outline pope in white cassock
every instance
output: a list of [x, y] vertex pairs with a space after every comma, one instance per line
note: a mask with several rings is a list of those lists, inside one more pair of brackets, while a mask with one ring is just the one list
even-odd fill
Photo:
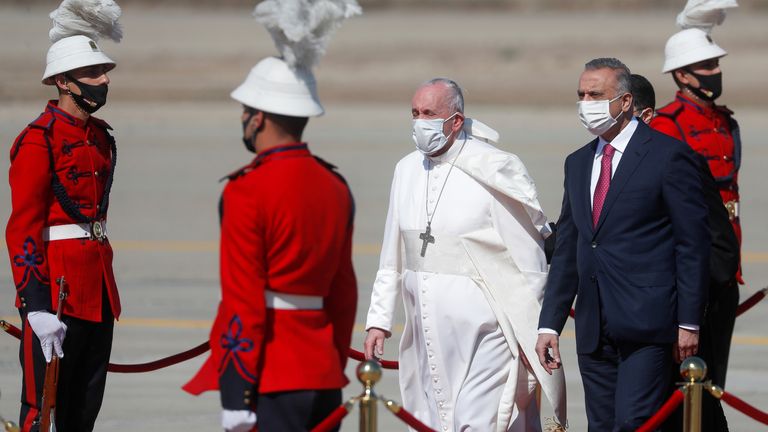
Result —
[[547, 269], [543, 245], [550, 232], [533, 183], [520, 159], [493, 146], [499, 134], [482, 123], [464, 117], [462, 91], [454, 81], [438, 78], [421, 85], [412, 100], [413, 134], [417, 149], [396, 164], [378, 272], [373, 289], [366, 327], [365, 353], [368, 358], [382, 355], [384, 339], [390, 336], [398, 294], [402, 295], [406, 321], [399, 352], [399, 379], [404, 408], [437, 431], [541, 431], [541, 424], [535, 389], [540, 383], [544, 395], [553, 404], [558, 425], [566, 425], [565, 386], [561, 369], [549, 376], [540, 365], [535, 352], [538, 318]]

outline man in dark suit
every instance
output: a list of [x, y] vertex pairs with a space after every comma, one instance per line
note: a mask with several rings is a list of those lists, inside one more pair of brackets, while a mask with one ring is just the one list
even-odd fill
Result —
[[672, 360], [694, 355], [698, 348], [698, 331], [706, 299], [710, 237], [701, 179], [695, 154], [681, 142], [654, 131], [634, 118], [629, 69], [617, 59], [595, 59], [586, 64], [579, 82], [579, 115], [585, 127], [598, 138], [568, 156], [565, 165], [564, 197], [558, 227], [558, 234], [540, 317], [537, 350], [541, 364], [548, 370], [560, 368], [558, 336], [562, 330], [575, 296], [577, 354], [586, 396], [586, 405], [590, 431], [633, 431], [658, 410], [667, 396]]
[[[738, 270], [740, 245], [730, 221], [728, 212], [722, 202], [716, 181], [710, 170], [707, 160], [699, 154], [698, 158], [708, 212], [708, 221], [712, 241], [710, 252], [710, 275], [708, 300], [700, 331], [700, 344], [698, 356], [705, 360], [708, 367], [707, 378], [712, 379], [713, 383], [724, 387], [731, 340], [738, 303], [738, 291], [736, 283], [736, 274]], [[649, 81], [641, 75], [632, 74], [631, 83], [633, 98], [634, 115], [647, 124], [651, 121], [655, 113], [655, 92]], [[728, 432], [728, 426], [720, 400], [706, 394], [702, 399], [702, 432]], [[679, 406], [662, 427], [662, 431], [679, 432], [683, 426], [683, 408]], [[670, 387], [675, 388], [681, 377], [674, 372], [679, 368], [675, 363]]]

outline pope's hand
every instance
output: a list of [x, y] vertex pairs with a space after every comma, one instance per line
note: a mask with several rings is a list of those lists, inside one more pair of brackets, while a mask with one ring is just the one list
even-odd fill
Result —
[[389, 335], [389, 333], [379, 328], [370, 328], [367, 333], [364, 343], [364, 349], [365, 359], [368, 360], [383, 356], [384, 341]]
[[[551, 376], [552, 370], [559, 369], [561, 365], [561, 360], [559, 350], [559, 338], [557, 334], [541, 333], [538, 337], [535, 350], [539, 358], [540, 364]], [[550, 353], [550, 348], [552, 352]]]
[[223, 429], [228, 432], [248, 432], [252, 430], [256, 424], [257, 417], [253, 411], [247, 410], [225, 410], [222, 411], [221, 425]]
[[43, 354], [47, 363], [51, 362], [53, 350], [59, 358], [64, 356], [62, 347], [66, 332], [67, 326], [57, 318], [57, 316], [46, 311], [35, 311], [28, 313], [27, 320], [32, 330], [38, 338], [40, 342]]

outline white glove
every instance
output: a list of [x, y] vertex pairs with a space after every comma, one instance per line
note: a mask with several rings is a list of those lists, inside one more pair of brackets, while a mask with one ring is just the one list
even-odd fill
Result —
[[257, 417], [253, 411], [247, 410], [225, 410], [222, 411], [222, 426], [225, 431], [230, 432], [248, 432], [255, 426]]
[[54, 349], [59, 358], [64, 356], [62, 347], [66, 332], [67, 326], [57, 318], [57, 316], [46, 311], [34, 311], [27, 314], [27, 320], [30, 326], [40, 341], [43, 353], [47, 362], [50, 363]]

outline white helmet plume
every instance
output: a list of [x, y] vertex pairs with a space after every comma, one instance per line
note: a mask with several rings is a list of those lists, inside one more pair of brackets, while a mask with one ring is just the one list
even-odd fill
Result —
[[317, 64], [324, 52], [332, 34], [341, 24], [345, 19], [361, 14], [362, 10], [356, 0], [265, 0], [256, 6], [254, 13], [255, 19], [267, 28], [283, 58], [289, 66], [295, 69], [310, 69]]
[[53, 21], [53, 27], [49, 33], [50, 40], [54, 43], [64, 38], [77, 35], [83, 35], [97, 41], [102, 37], [108, 38], [119, 43], [123, 35], [121, 26], [118, 21], [122, 12], [120, 7], [112, 0], [64, 0], [57, 9], [50, 13], [50, 17]]
[[719, 25], [723, 23], [726, 14], [725, 9], [738, 7], [737, 0], [688, 0], [684, 9], [677, 17], [677, 23], [682, 29], [697, 28], [709, 33], [715, 25]]

